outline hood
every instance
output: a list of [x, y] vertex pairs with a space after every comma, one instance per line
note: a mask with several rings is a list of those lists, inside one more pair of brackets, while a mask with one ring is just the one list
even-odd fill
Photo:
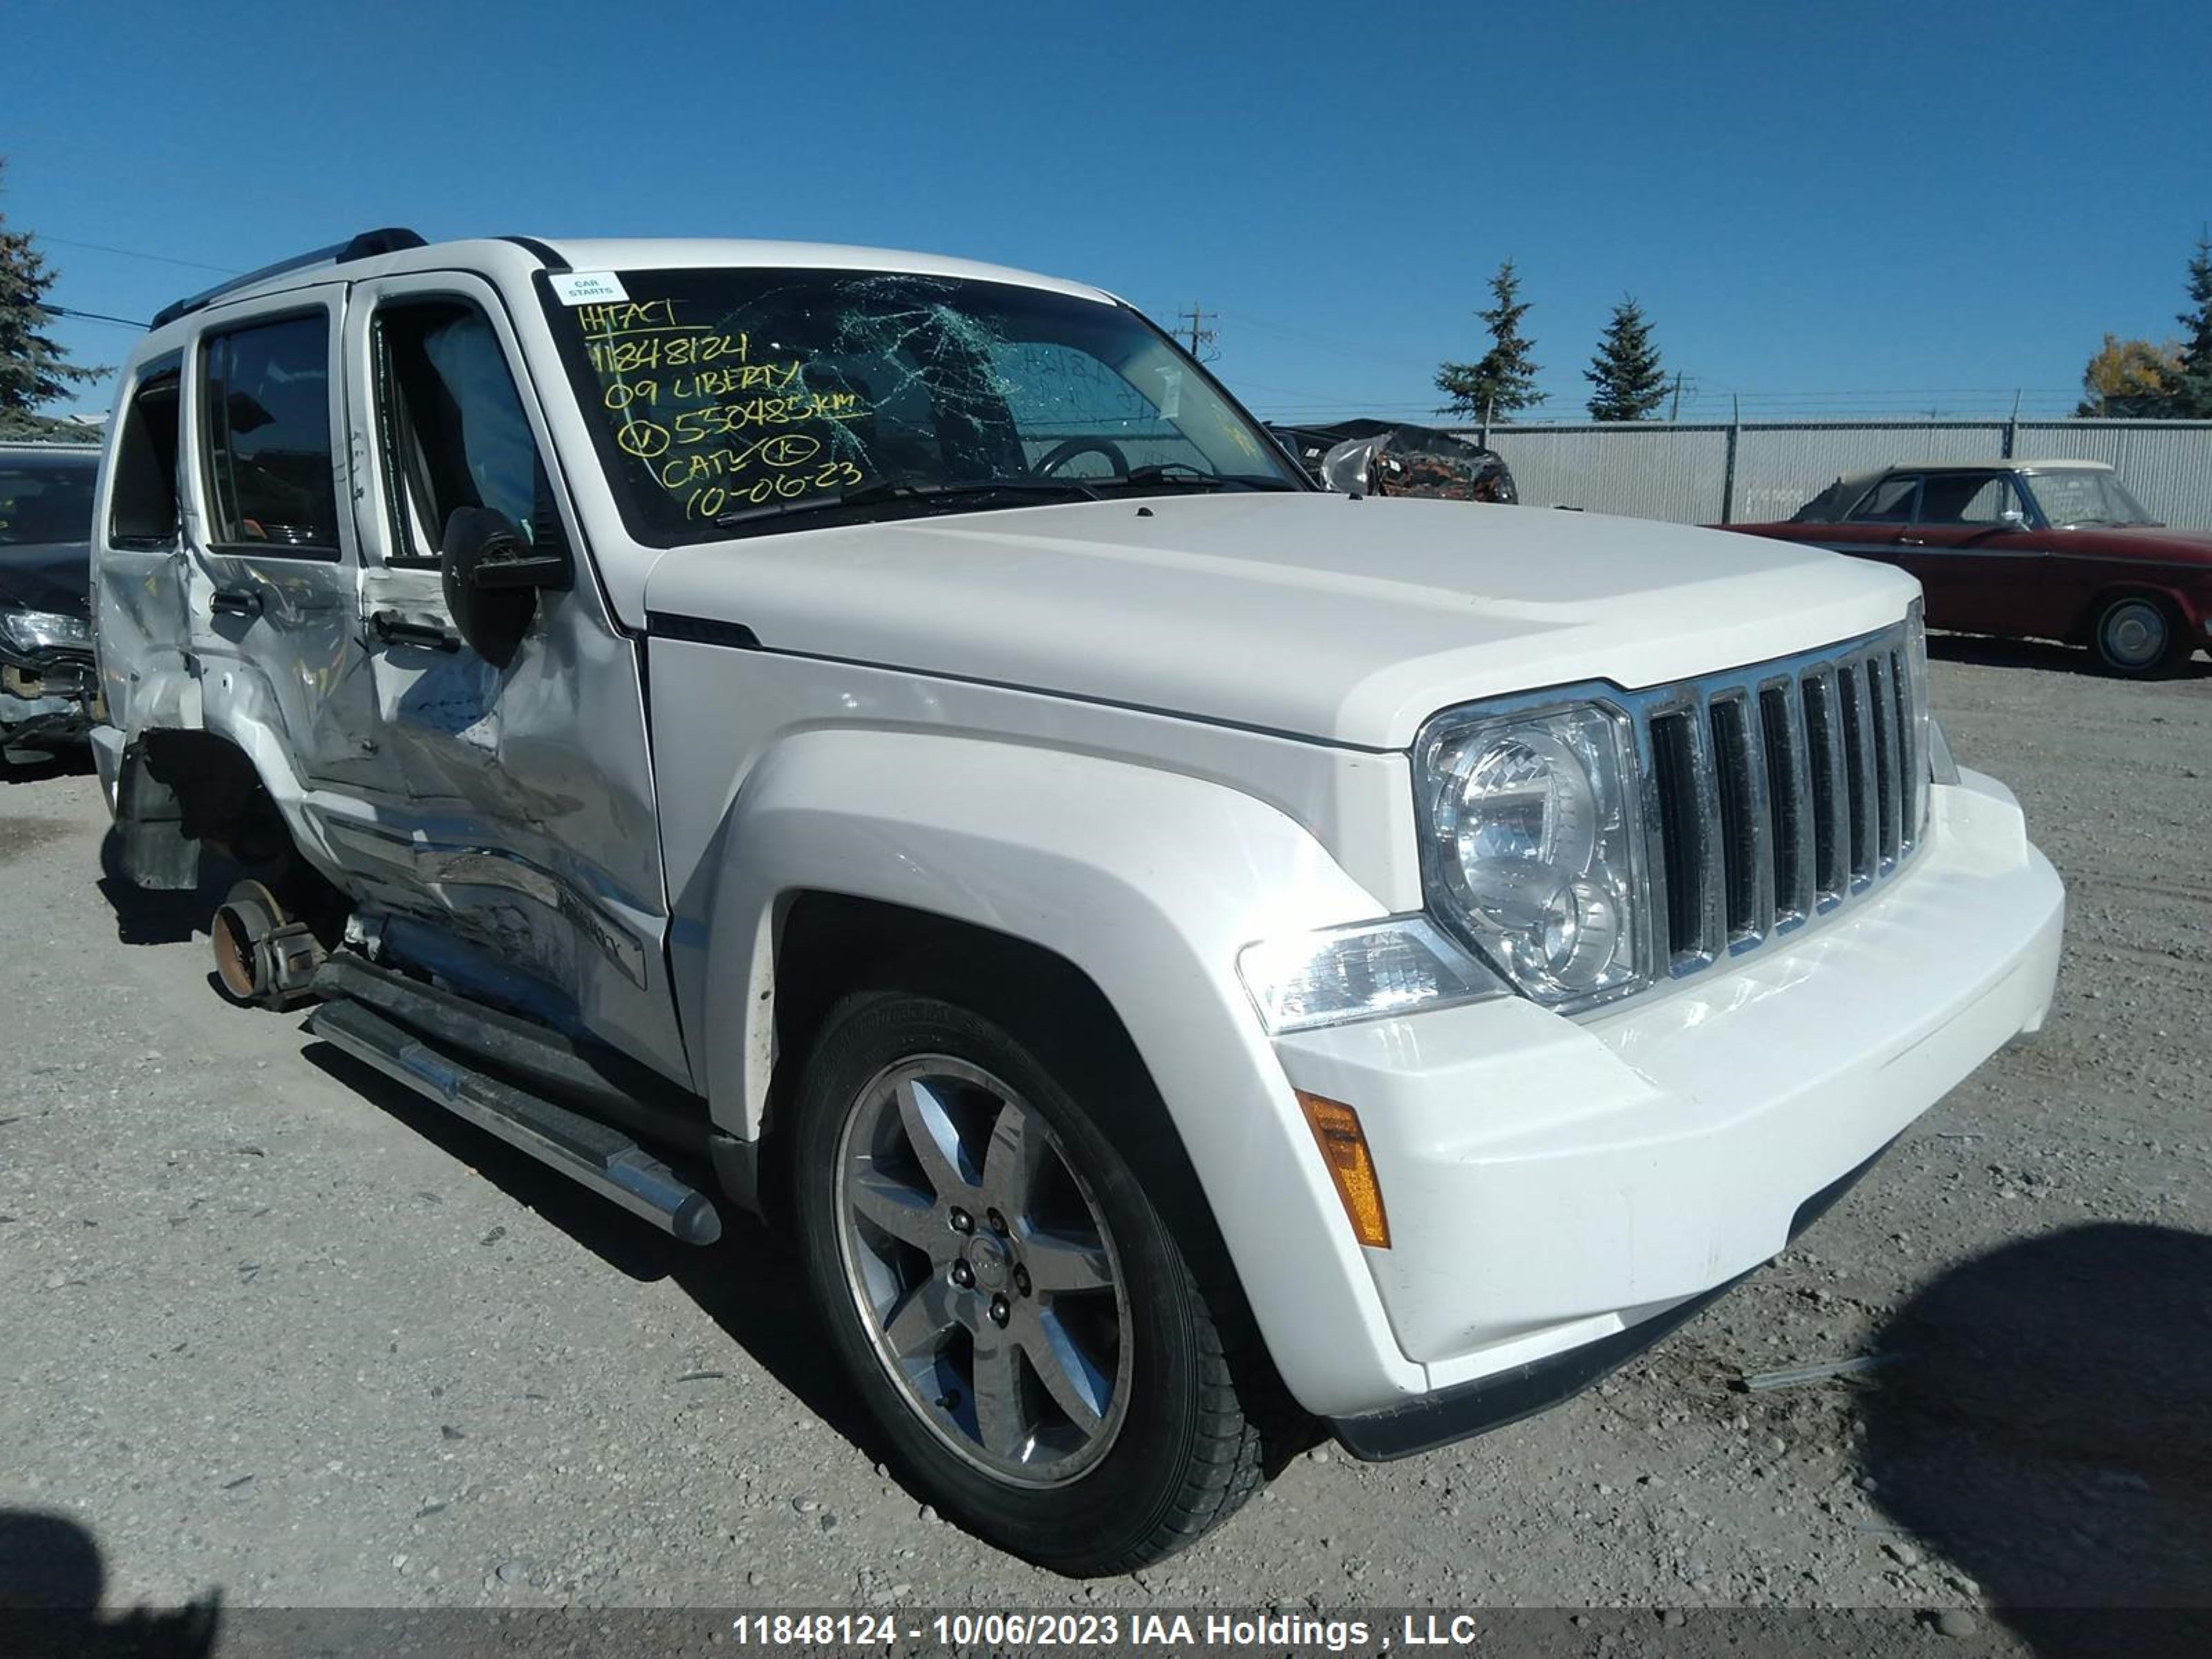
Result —
[[797, 532], [672, 550], [654, 563], [645, 585], [648, 611], [748, 628], [763, 647], [1058, 693], [1378, 750], [1402, 749], [1436, 710], [1477, 697], [1597, 678], [1632, 689], [1814, 648], [1899, 621], [1918, 587], [1899, 571], [1770, 539], [1564, 511], [1304, 493], [1167, 496], [1071, 504]]
[[0, 607], [51, 611], [88, 618], [89, 551], [85, 542], [0, 546]]

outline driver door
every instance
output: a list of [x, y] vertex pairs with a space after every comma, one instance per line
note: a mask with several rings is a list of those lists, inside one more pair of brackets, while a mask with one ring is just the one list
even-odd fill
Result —
[[[358, 637], [368, 664], [385, 793], [346, 837], [413, 915], [398, 923], [397, 948], [460, 981], [573, 1024], [687, 1083], [690, 1078], [665, 974], [666, 908], [637, 645], [612, 625], [562, 484], [547, 430], [501, 301], [489, 283], [457, 272], [356, 283], [348, 303], [345, 343], [356, 536], [362, 552]], [[447, 520], [461, 508], [493, 508], [513, 520], [535, 551], [564, 553], [574, 568], [568, 589], [544, 592], [513, 661], [495, 667], [465, 641], [447, 603], [439, 553]]]

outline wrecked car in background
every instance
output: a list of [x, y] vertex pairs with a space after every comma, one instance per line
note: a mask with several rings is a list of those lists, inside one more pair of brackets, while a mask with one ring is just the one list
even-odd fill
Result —
[[1316, 480], [1332, 491], [1346, 494], [1425, 496], [1439, 499], [1512, 504], [1519, 500], [1511, 473], [1501, 456], [1461, 434], [1431, 427], [1364, 419], [1320, 426], [1277, 426], [1271, 428]]
[[130, 879], [188, 889], [210, 844], [253, 865], [213, 924], [219, 981], [242, 1002], [312, 1002], [313, 1033], [686, 1243], [717, 1241], [726, 1206], [757, 1209], [791, 1246], [837, 1364], [913, 1488], [992, 1543], [1066, 1573], [1127, 1572], [1205, 1534], [1317, 1431], [1378, 1460], [1468, 1437], [1566, 1397], [1674, 1328], [1813, 1222], [1921, 1112], [2049, 1007], [2063, 893], [2002, 784], [1955, 766], [1929, 710], [1917, 586], [1903, 574], [1757, 538], [1632, 521], [1322, 493], [1200, 367], [1127, 304], [1085, 285], [922, 254], [749, 241], [457, 241], [383, 231], [168, 308], [124, 370], [97, 520], [97, 647], [112, 718], [94, 744]]
[[95, 718], [96, 688], [88, 606], [89, 562], [94, 492], [100, 458], [98, 447], [35, 443], [0, 443], [0, 768], [82, 745]]

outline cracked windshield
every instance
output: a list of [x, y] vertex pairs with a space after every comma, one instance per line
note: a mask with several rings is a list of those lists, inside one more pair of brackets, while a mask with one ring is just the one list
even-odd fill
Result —
[[1150, 325], [1126, 307], [993, 282], [873, 273], [692, 270], [597, 274], [579, 281], [588, 303], [547, 302], [555, 331], [632, 532], [659, 545], [822, 522], [1135, 495], [1302, 488], [1285, 455]]

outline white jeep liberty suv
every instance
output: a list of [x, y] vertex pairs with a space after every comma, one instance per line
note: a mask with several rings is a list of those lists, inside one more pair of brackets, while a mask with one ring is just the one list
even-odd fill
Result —
[[108, 724], [95, 740], [125, 870], [143, 885], [191, 889], [210, 847], [247, 872], [212, 924], [222, 981], [241, 1000], [312, 1004], [311, 1030], [691, 1243], [714, 1243], [726, 1206], [764, 1211], [797, 1241], [835, 1355], [916, 1490], [994, 1543], [1067, 1573], [1129, 1570], [1227, 1516], [1316, 1425], [1363, 1459], [1400, 1456], [1493, 1427], [1573, 1394], [1778, 1252], [1927, 1107], [2048, 1007], [2060, 945], [2063, 890], [2001, 784], [1954, 767], [1928, 709], [1916, 584], [1899, 573], [1767, 540], [1574, 514], [1323, 494], [1198, 365], [1126, 304], [1091, 288], [946, 258], [768, 242], [423, 241], [386, 230], [170, 307], [129, 362], [98, 489], [95, 630]]

